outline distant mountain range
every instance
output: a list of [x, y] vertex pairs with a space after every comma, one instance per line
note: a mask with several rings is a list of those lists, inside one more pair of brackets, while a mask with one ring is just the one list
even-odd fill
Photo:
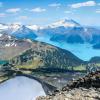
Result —
[[92, 57], [89, 62], [92, 63], [100, 63], [100, 57], [98, 56], [96, 57]]
[[100, 42], [100, 36], [99, 32], [100, 34], [100, 29], [95, 28], [93, 27], [89, 27], [83, 26], [72, 20], [64, 19], [66, 20], [57, 21], [59, 22], [54, 23], [51, 25], [39, 31], [40, 33], [44, 34], [49, 35], [51, 41], [60, 42], [65, 42], [73, 44], [74, 43], [82, 43], [80, 44], [86, 43], [90, 43], [94, 44]]
[[22, 39], [29, 39], [34, 40], [37, 36], [34, 32], [34, 31], [30, 29], [23, 25], [14, 24], [8, 25], [10, 26], [3, 25], [1, 24], [0, 26], [3, 26], [1, 27], [0, 28], [1, 33], [6, 33], [11, 35], [17, 38]]
[[100, 42], [100, 29], [98, 28], [92, 27], [88, 27], [81, 25], [75, 21], [71, 19], [63, 19], [65, 20], [61, 20], [50, 25], [44, 27], [40, 27], [36, 25], [26, 25], [28, 26], [15, 24], [8, 25], [4, 24], [0, 24], [0, 31], [1, 33], [4, 32], [11, 34], [11, 35], [17, 37], [15, 38], [20, 38], [24, 39], [25, 38], [33, 40], [37, 38], [37, 37], [41, 37], [48, 38], [48, 40], [56, 42], [63, 42], [72, 44], [74, 43], [78, 43], [82, 44], [85, 43], [96, 44]]
[[[72, 69], [73, 67], [77, 67], [83, 64], [85, 64], [87, 63], [77, 57], [73, 54], [70, 51], [66, 50], [60, 48], [43, 42], [36, 41], [34, 40], [38, 37], [41, 37], [40, 33], [41, 31], [41, 35], [44, 30], [45, 31], [44, 34], [43, 33], [44, 39], [49, 37], [50, 41], [52, 37], [53, 38], [54, 34], [58, 34], [60, 36], [64, 35], [63, 33], [46, 34], [45, 32], [46, 28], [48, 27], [43, 28], [39, 28], [35, 30], [33, 30], [26, 26], [22, 25], [16, 25], [6, 26], [5, 24], [1, 24], [0, 29], [0, 60], [1, 62], [8, 61], [16, 66], [16, 68], [24, 68], [29, 69], [42, 68], [53, 68], [68, 69]], [[61, 27], [59, 28], [55, 26], [56, 24], [51, 25], [51, 27], [56, 27], [50, 29], [50, 25], [48, 28], [53, 31], [53, 29], [57, 28], [60, 30], [61, 30], [60, 28], [64, 29], [65, 26], [67, 26], [66, 30], [73, 29], [78, 30], [78, 28], [81, 35], [80, 29], [81, 30], [85, 29], [81, 27], [80, 26], [80, 25], [76, 23], [72, 25], [72, 23], [69, 25], [71, 25], [69, 28], [68, 24], [63, 23], [63, 28]], [[75, 34], [73, 33], [76, 39], [73, 39], [73, 35], [71, 36], [72, 33], [70, 33], [70, 39], [69, 39], [71, 42], [68, 42], [68, 41], [68, 37], [67, 39], [68, 44], [69, 43], [85, 43], [84, 40], [87, 39], [88, 39], [88, 37], [82, 40], [82, 42], [80, 42], [83, 35], [80, 36], [80, 38], [77, 32]], [[94, 38], [92, 38], [97, 40], [98, 41], [93, 41], [93, 42], [93, 46], [97, 46], [95, 45], [100, 41], [96, 38], [100, 38], [98, 37]], [[95, 60], [95, 59], [99, 61], [97, 57], [91, 59], [90, 62], [94, 62]], [[89, 30], [93, 32], [93, 29], [94, 29], [96, 33], [96, 29], [95, 28], [88, 28]], [[64, 39], [66, 40], [66, 37], [64, 36], [62, 37], [64, 42], [65, 42]], [[57, 40], [57, 42], [61, 41], [62, 40]], [[92, 43], [92, 42], [88, 42], [88, 43]], [[81, 66], [84, 67], [84, 66], [85, 65]], [[86, 28], [85, 31], [87, 30]], [[72, 22], [74, 22], [73, 20]], [[99, 36], [99, 34], [97, 35]], [[88, 36], [90, 36], [89, 34]], [[51, 40], [53, 41], [55, 40]], [[75, 41], [77, 40], [77, 42]], [[76, 26], [78, 27], [75, 27]]]

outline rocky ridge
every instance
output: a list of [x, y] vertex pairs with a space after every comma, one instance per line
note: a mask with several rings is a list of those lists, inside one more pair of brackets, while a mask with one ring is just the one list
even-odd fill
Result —
[[77, 80], [75, 80], [71, 82], [64, 87], [60, 91], [58, 90], [55, 91], [54, 94], [46, 96], [47, 97], [38, 97], [37, 100], [100, 100], [100, 71], [95, 71], [97, 72], [93, 72], [89, 74], [84, 77]]

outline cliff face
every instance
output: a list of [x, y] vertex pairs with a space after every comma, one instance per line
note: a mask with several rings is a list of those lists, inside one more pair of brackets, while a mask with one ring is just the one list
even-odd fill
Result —
[[84, 77], [74, 81], [69, 84], [68, 84], [64, 87], [63, 87], [61, 91], [55, 91], [55, 93], [50, 96], [42, 97], [37, 98], [37, 100], [100, 100], [100, 71], [96, 71], [98, 72], [92, 73], [89, 74]]

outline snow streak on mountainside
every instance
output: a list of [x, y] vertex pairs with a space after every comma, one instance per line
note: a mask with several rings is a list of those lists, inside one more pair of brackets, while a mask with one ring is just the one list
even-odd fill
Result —
[[73, 20], [71, 19], [63, 19], [65, 20], [61, 20], [50, 25], [51, 28], [54, 28], [62, 26], [67, 27], [80, 27], [80, 24], [79, 24]]
[[30, 39], [34, 40], [37, 36], [34, 31], [28, 28], [24, 25], [14, 24], [10, 24], [12, 25], [8, 25], [6, 29], [4, 27], [6, 26], [2, 25], [2, 29], [1, 32], [2, 34], [5, 33], [9, 34], [17, 38], [24, 39]]
[[9, 28], [8, 27], [6, 24], [5, 24], [0, 23], [0, 31], [2, 31]]
[[39, 27], [38, 25], [27, 25], [26, 27], [32, 30], [37, 31], [43, 27]]
[[33, 40], [38, 36], [34, 33], [35, 32], [25, 26], [23, 26], [25, 25], [21, 26], [18, 30], [11, 34], [14, 36], [18, 38], [25, 39], [23, 38], [27, 39], [32, 39]]

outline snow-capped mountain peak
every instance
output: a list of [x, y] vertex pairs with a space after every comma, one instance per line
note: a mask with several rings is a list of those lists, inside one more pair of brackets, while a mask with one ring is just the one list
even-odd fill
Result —
[[0, 30], [3, 30], [8, 28], [8, 25], [0, 23]]
[[54, 28], [62, 26], [67, 27], [79, 27], [80, 25], [80, 24], [71, 19], [64, 19], [59, 21], [58, 21], [50, 25], [50, 27]]
[[39, 28], [40, 30], [40, 27], [36, 25], [27, 25], [26, 27], [32, 30], [37, 31]]
[[29, 33], [33, 33], [35, 31], [31, 29], [24, 25], [23, 25], [19, 27], [16, 32], [21, 33], [25, 33], [23, 34]]
[[14, 32], [11, 34], [14, 36], [21, 39], [28, 39], [28, 38], [32, 40], [34, 40], [37, 36], [34, 31], [28, 28], [24, 25], [21, 25], [23, 26], [19, 26], [21, 27], [19, 28]]
[[23, 31], [24, 31], [28, 28], [24, 25], [21, 26], [21, 28], [20, 26], [18, 30]]
[[12, 33], [17, 31], [22, 25], [18, 24], [13, 24], [9, 25], [8, 29], [12, 31]]
[[11, 24], [10, 27], [14, 28], [18, 28], [22, 25], [18, 24]]

